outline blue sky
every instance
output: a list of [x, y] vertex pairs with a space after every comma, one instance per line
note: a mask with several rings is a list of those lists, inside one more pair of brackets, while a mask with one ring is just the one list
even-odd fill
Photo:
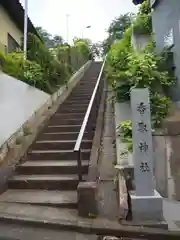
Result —
[[[28, 0], [29, 11], [29, 16], [31, 19], [35, 26], [40, 26], [42, 27], [52, 34], [57, 34], [62, 36], [65, 40], [67, 39], [66, 22], [66, 14], [71, 15], [68, 17], [69, 35], [69, 41], [75, 36], [79, 37], [83, 35], [84, 37], [89, 38], [96, 42], [97, 41], [102, 41], [106, 36], [106, 30], [113, 19], [121, 14], [128, 12], [136, 12], [138, 8], [133, 5], [132, 0]], [[88, 30], [84, 27], [88, 25], [92, 26]], [[20, 0], [21, 3], [24, 4], [24, 0]]]

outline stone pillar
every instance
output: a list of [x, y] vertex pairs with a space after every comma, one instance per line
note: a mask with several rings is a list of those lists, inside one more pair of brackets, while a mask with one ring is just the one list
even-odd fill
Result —
[[150, 112], [149, 93], [148, 89], [144, 88], [145, 89], [133, 89], [131, 92], [131, 101], [132, 117], [133, 139], [133, 157], [134, 167], [135, 187], [135, 191], [130, 192], [131, 203], [132, 213], [133, 220], [148, 220], [159, 221], [163, 220], [163, 205], [162, 198], [159, 194], [154, 188], [153, 173], [153, 151], [152, 140], [151, 121]]
[[95, 182], [83, 182], [79, 183], [77, 191], [78, 193], [78, 212], [79, 216], [84, 217], [96, 217], [98, 213], [97, 200], [98, 194], [97, 187], [97, 183]]

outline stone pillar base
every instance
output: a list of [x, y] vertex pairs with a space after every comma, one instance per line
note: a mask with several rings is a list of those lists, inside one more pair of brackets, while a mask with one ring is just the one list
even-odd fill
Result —
[[79, 216], [84, 217], [91, 217], [89, 218], [96, 217], [98, 214], [97, 199], [98, 195], [97, 192], [97, 183], [95, 182], [83, 182], [79, 183], [77, 191], [78, 193], [78, 212]]
[[130, 191], [131, 206], [132, 212], [132, 220], [135, 221], [163, 221], [163, 199], [159, 193], [155, 190], [154, 191], [154, 196], [136, 196], [135, 193], [136, 192]]

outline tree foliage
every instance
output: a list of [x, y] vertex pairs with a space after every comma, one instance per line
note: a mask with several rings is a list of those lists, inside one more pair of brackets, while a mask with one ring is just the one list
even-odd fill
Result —
[[151, 9], [149, 3], [149, 1], [144, 1], [140, 6], [138, 13], [133, 23], [133, 32], [136, 34], [144, 34], [151, 35], [152, 31], [152, 24], [151, 13]]
[[127, 13], [123, 15], [121, 15], [117, 18], [113, 20], [108, 29], [108, 34], [115, 40], [122, 39], [125, 31], [130, 27], [132, 23], [134, 18], [134, 14], [132, 13]]
[[[114, 91], [114, 97], [116, 101], [126, 101], [130, 100], [130, 93], [132, 88], [148, 88], [150, 93], [152, 124], [152, 129], [160, 126], [164, 118], [168, 115], [171, 103], [171, 100], [166, 95], [164, 89], [168, 88], [175, 83], [175, 79], [167, 68], [166, 63], [165, 53], [159, 55], [154, 52], [154, 42], [152, 42], [139, 52], [135, 51], [131, 45], [131, 37], [134, 30], [138, 30], [138, 34], [145, 33], [151, 34], [152, 29], [151, 29], [149, 1], [147, 0], [141, 5], [137, 15], [130, 27], [126, 29], [121, 40], [114, 42], [111, 46], [107, 56], [106, 67], [106, 71], [107, 77]], [[132, 146], [132, 130], [131, 121], [120, 123], [119, 131], [120, 137], [128, 143]]]
[[45, 30], [41, 27], [37, 27], [36, 29], [39, 34], [40, 37], [46, 46], [48, 48], [52, 48], [58, 45], [63, 44], [63, 38], [61, 36], [57, 35], [53, 36], [50, 34]]
[[108, 32], [108, 36], [107, 39], [105, 39], [103, 43], [104, 53], [107, 53], [109, 50], [111, 46], [115, 40], [119, 40], [123, 38], [123, 36], [126, 31], [131, 25], [135, 16], [133, 13], [126, 13], [128, 14], [121, 15], [117, 18], [113, 20], [109, 27], [107, 31]]
[[[52, 93], [56, 91], [61, 85], [66, 84], [71, 75], [86, 62], [89, 58], [89, 48], [87, 42], [79, 42], [71, 46], [67, 44], [58, 44], [53, 46], [55, 47], [48, 49], [40, 39], [35, 35], [30, 33], [28, 36], [27, 51], [27, 60], [24, 60], [23, 52], [17, 52], [6, 55], [0, 54], [0, 60], [1, 70], [10, 75], [48, 93]], [[56, 38], [56, 42], [59, 40]]]

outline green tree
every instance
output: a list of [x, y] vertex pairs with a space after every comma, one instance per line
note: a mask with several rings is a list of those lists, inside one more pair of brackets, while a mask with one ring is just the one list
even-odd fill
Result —
[[131, 25], [134, 19], [135, 15], [132, 13], [125, 13], [127, 14], [122, 14], [117, 18], [114, 19], [111, 23], [107, 31], [108, 33], [108, 38], [104, 40], [103, 45], [104, 53], [107, 53], [109, 50], [112, 44], [115, 40], [119, 40], [122, 39], [125, 32]]
[[62, 45], [63, 43], [63, 38], [61, 36], [57, 35], [55, 35], [52, 40], [54, 46]]
[[122, 15], [121, 15], [117, 18], [113, 20], [108, 29], [108, 32], [111, 37], [112, 35], [113, 40], [122, 39], [123, 37], [123, 35], [126, 29], [130, 27], [134, 18], [134, 14], [132, 13], [127, 13]]
[[50, 34], [45, 30], [41, 27], [37, 27], [36, 29], [39, 34], [40, 37], [46, 46], [48, 46], [49, 45], [51, 41], [52, 35]]
[[58, 45], [64, 44], [63, 43], [63, 38], [61, 36], [57, 35], [53, 36], [46, 31], [46, 30], [41, 27], [37, 27], [36, 30], [37, 28], [37, 32], [38, 32], [41, 39], [43, 41], [47, 48], [52, 48], [57, 46]]

